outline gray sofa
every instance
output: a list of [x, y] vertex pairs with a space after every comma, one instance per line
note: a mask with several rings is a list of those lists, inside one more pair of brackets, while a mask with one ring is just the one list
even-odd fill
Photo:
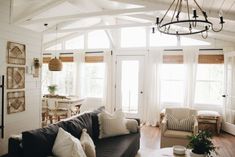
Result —
[[[52, 148], [58, 131], [58, 128], [61, 127], [65, 130], [70, 133], [77, 138], [80, 138], [81, 134], [83, 128], [86, 128], [88, 133], [92, 138], [96, 146], [96, 157], [135, 157], [139, 149], [140, 143], [140, 135], [139, 130], [137, 133], [133, 133], [126, 135], [117, 136], [108, 138], [100, 139], [98, 138], [99, 134], [99, 128], [98, 117], [97, 115], [101, 112], [102, 108], [100, 108], [92, 112], [85, 113], [71, 119], [54, 124], [50, 125], [47, 127], [29, 131], [22, 132], [22, 138], [13, 138], [13, 137], [9, 139], [8, 152], [8, 157], [44, 157], [53, 156], [52, 152]], [[139, 125], [139, 119], [138, 122]]]

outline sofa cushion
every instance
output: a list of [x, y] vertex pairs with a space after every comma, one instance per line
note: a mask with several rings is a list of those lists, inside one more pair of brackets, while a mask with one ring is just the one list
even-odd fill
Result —
[[79, 139], [80, 139], [82, 132], [82, 131], [84, 128], [87, 129], [87, 133], [92, 137], [92, 123], [91, 114], [89, 113], [86, 113], [82, 114], [74, 118], [67, 121], [66, 123], [68, 130], [68, 132], [72, 134], [75, 137]]
[[102, 112], [104, 109], [105, 111], [105, 107], [103, 106], [99, 108], [90, 113], [91, 114], [92, 122], [92, 131], [93, 135], [92, 138], [93, 140], [97, 140], [99, 136], [99, 125], [98, 114]]
[[72, 135], [61, 128], [60, 127], [56, 138], [54, 144], [52, 151], [55, 156], [58, 157], [86, 157], [86, 155], [79, 140], [73, 136]]
[[139, 144], [140, 134], [138, 133], [134, 134], [132, 134], [117, 136], [108, 138], [100, 139], [95, 142], [96, 148], [96, 156], [99, 157], [134, 157], [136, 154], [139, 148]]
[[34, 130], [22, 132], [22, 139], [23, 151], [24, 157], [45, 157], [49, 155], [52, 155], [52, 148], [58, 132], [59, 127], [63, 128], [64, 130], [68, 130], [66, 124], [66, 122], [59, 122], [59, 123], [52, 125], [50, 125], [47, 127]]
[[89, 135], [88, 133], [87, 135], [87, 131], [88, 130], [84, 129], [83, 130], [80, 140], [82, 146], [85, 153], [87, 157], [96, 157], [95, 146], [93, 141]]
[[192, 133], [191, 132], [183, 131], [171, 130], [167, 130], [164, 132], [164, 136], [167, 137], [181, 138], [185, 138], [185, 139], [189, 137], [187, 136], [192, 136]]
[[99, 119], [99, 132], [100, 130], [99, 138], [105, 138], [120, 135], [128, 134], [130, 133], [126, 126], [124, 113], [120, 110], [118, 110], [111, 114], [107, 112], [103, 111], [98, 115]]

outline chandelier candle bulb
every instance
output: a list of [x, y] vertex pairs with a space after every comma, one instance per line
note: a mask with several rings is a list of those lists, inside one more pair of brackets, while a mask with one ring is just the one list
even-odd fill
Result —
[[197, 13], [196, 9], [193, 9], [193, 18], [195, 18], [195, 20], [198, 16], [197, 17]]
[[220, 24], [221, 24], [225, 23], [223, 19], [223, 16], [220, 16]]
[[152, 33], [155, 33], [155, 28], [153, 26], [152, 31]]
[[156, 19], [156, 23], [158, 26], [159, 22], [159, 17], [157, 17]]

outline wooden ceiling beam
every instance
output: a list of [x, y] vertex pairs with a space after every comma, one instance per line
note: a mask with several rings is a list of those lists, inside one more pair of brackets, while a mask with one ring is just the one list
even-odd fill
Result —
[[63, 3], [67, 1], [68, 0], [53, 0], [49, 3], [46, 3], [46, 4], [38, 8], [31, 11], [25, 10], [25, 12], [23, 12], [20, 16], [15, 18], [14, 21], [15, 24], [17, 24], [30, 20], [34, 17], [46, 11]]
[[[124, 9], [108, 10], [98, 11], [94, 12], [82, 13], [71, 15], [60, 16], [45, 18], [31, 19], [24, 22], [25, 25], [30, 24], [39, 23], [50, 22], [54, 22], [69, 21], [76, 20], [84, 18], [100, 17], [105, 16], [112, 16], [123, 15], [127, 15], [139, 13], [155, 11], [156, 9], [156, 8], [130, 8], [132, 9]], [[157, 8], [158, 9], [160, 9], [161, 8]]]
[[[86, 31], [98, 30], [111, 29], [117, 29], [127, 27], [133, 27], [150, 26], [153, 24], [151, 23], [135, 23], [131, 24], [124, 24], [110, 25], [94, 26], [81, 28], [67, 29], [58, 30], [57, 33], [75, 32]], [[49, 30], [47, 31], [45, 32], [47, 33], [55, 33], [55, 30]]]

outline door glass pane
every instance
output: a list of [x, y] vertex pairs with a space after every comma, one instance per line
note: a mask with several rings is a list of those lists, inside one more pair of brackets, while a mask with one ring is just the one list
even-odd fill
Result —
[[121, 85], [122, 99], [121, 97], [122, 109], [123, 111], [129, 113], [138, 113], [138, 93], [139, 84], [138, 86], [139, 78], [139, 62], [134, 60], [128, 61], [122, 61], [121, 66]]

